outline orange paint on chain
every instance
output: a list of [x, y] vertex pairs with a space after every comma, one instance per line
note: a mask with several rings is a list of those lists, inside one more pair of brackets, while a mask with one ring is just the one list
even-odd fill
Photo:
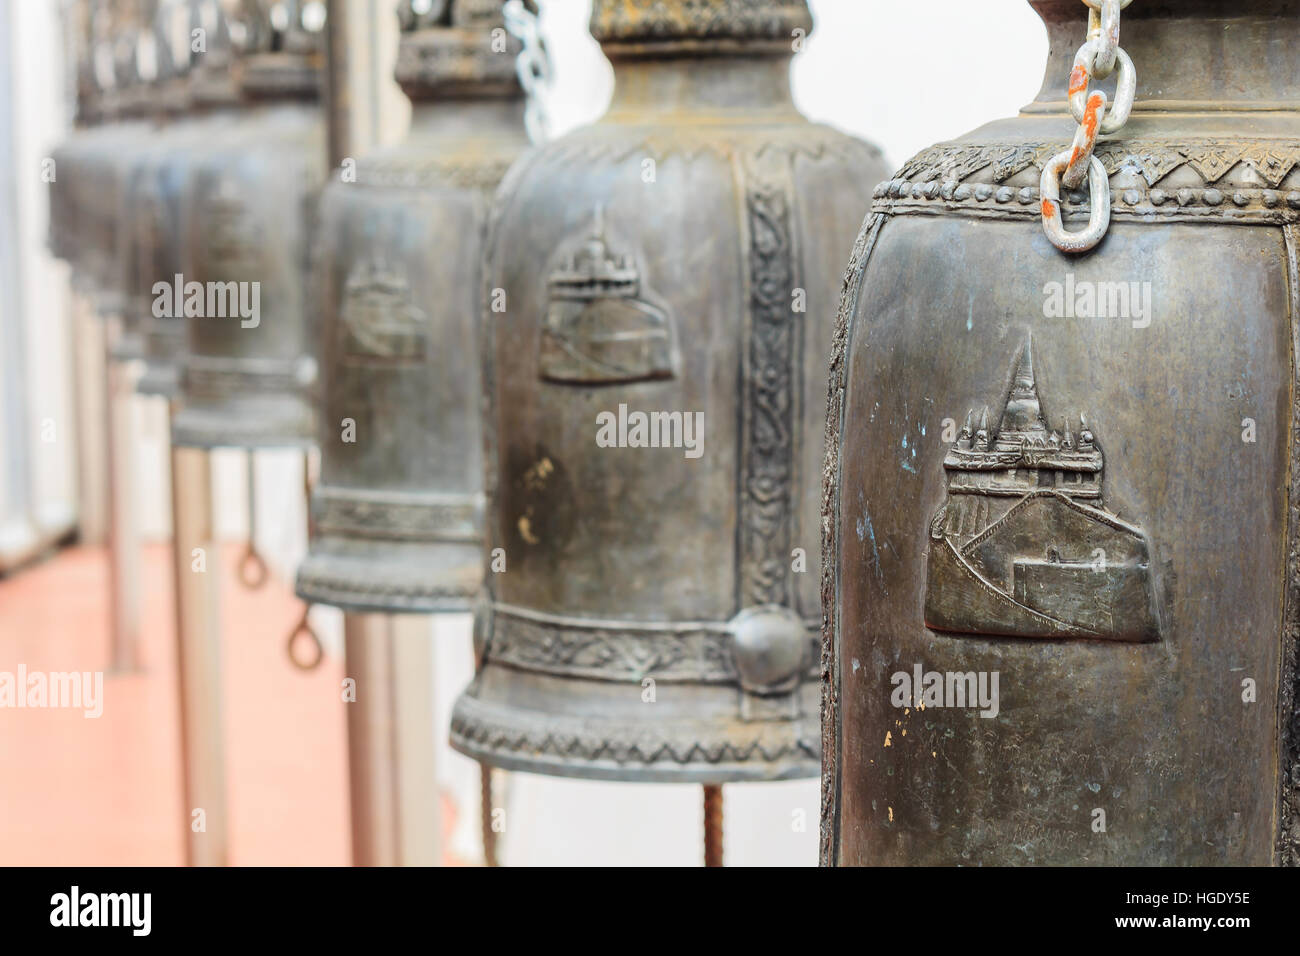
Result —
[[1082, 129], [1086, 135], [1087, 151], [1077, 145], [1073, 147], [1068, 165], [1074, 167], [1078, 160], [1091, 151], [1092, 146], [1096, 139], [1099, 121], [1098, 114], [1102, 106], [1103, 98], [1102, 93], [1097, 93], [1089, 98], [1082, 124]]
[[1097, 93], [1089, 98], [1082, 125], [1090, 140], [1095, 139], [1097, 134], [1098, 118], [1098, 111], [1102, 108], [1103, 98], [1102, 93]]
[[1055, 203], [1051, 200], [1045, 198], [1042, 202], [1042, 216], [1046, 219], [1052, 218], [1056, 213]]
[[1072, 70], [1070, 75], [1068, 91], [1069, 95], [1072, 96], [1081, 91], [1087, 88], [1089, 81], [1088, 73], [1082, 64], [1075, 66]]

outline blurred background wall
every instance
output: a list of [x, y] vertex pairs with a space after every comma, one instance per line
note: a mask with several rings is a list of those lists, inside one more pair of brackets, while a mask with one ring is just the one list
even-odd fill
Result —
[[[64, 134], [69, 114], [57, 0], [0, 0], [0, 294], [0, 560], [35, 535], [58, 536], [80, 519], [84, 540], [102, 538], [104, 504], [95, 484], [102, 363], [95, 364], [97, 325], [69, 312], [66, 268], [45, 250], [47, 188], [41, 162]], [[794, 99], [807, 116], [876, 142], [894, 167], [931, 143], [951, 138], [987, 120], [1013, 114], [1038, 91], [1047, 38], [1037, 17], [1023, 0], [975, 3], [964, 0], [810, 0], [817, 27], [793, 66]], [[507, 817], [500, 851], [503, 864], [685, 864], [699, 861], [702, 825], [698, 787], [596, 783], [515, 774], [506, 777]], [[816, 861], [818, 781], [726, 787], [726, 864], [813, 865]], [[554, 81], [546, 102], [554, 135], [599, 117], [612, 93], [612, 71], [586, 30], [590, 0], [541, 0], [541, 26], [554, 62]], [[262, 452], [257, 455], [259, 545], [282, 581], [289, 581], [306, 547], [300, 455], [292, 452]], [[159, 401], [134, 401], [138, 518], [146, 540], [170, 535], [165, 410]], [[468, 616], [436, 620], [435, 662], [442, 741], [452, 701], [472, 674]], [[444, 746], [438, 772], [461, 810], [452, 848], [467, 859], [478, 858], [478, 766]], [[221, 535], [241, 537], [248, 522], [242, 452], [218, 451], [215, 457], [215, 497]], [[331, 654], [341, 650], [341, 616], [318, 607], [313, 616]], [[382, 132], [385, 141], [401, 138], [401, 107]], [[389, 0], [374, 0], [375, 16], [391, 16]], [[395, 47], [377, 69], [388, 75]]]

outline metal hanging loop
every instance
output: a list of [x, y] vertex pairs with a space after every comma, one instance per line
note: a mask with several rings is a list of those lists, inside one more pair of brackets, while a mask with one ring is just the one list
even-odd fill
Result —
[[[1117, 50], [1118, 77], [1115, 97], [1100, 128], [1100, 134], [1110, 134], [1116, 132], [1126, 124], [1134, 104], [1136, 89], [1136, 70], [1131, 58], [1122, 48]], [[1075, 87], [1075, 73], [1072, 73], [1071, 85], [1068, 98], [1071, 114], [1078, 123], [1082, 124], [1085, 120], [1090, 88], [1087, 75], [1084, 75], [1082, 86]], [[1076, 73], [1079, 68], [1080, 60], [1088, 49], [1085, 44], [1076, 57]]]
[[1078, 128], [1070, 152], [1070, 159], [1062, 177], [1062, 182], [1068, 189], [1075, 189], [1082, 185], [1089, 172], [1100, 124], [1106, 114], [1107, 98], [1105, 92], [1097, 91], [1090, 95], [1084, 115], [1084, 120]]
[[[1136, 71], [1131, 58], [1120, 46], [1120, 13], [1132, 0], [1083, 0], [1089, 9], [1087, 39], [1076, 54], [1069, 78], [1067, 95], [1070, 112], [1078, 126], [1070, 149], [1055, 156], [1044, 166], [1040, 182], [1042, 224], [1047, 237], [1059, 250], [1069, 253], [1085, 252], [1095, 247], [1108, 229], [1111, 214], [1109, 181], [1105, 168], [1094, 154], [1098, 135], [1115, 133], [1125, 125], [1133, 107], [1136, 94]], [[1060, 197], [1061, 187], [1076, 189], [1086, 180], [1089, 184], [1091, 208], [1089, 225], [1075, 234], [1065, 231]], [[1118, 75], [1114, 102], [1110, 104], [1105, 92], [1091, 89], [1092, 80], [1104, 78], [1117, 69]]]
[[[295, 667], [304, 671], [311, 671], [318, 667], [323, 660], [324, 652], [322, 643], [310, 623], [309, 616], [311, 605], [305, 605], [301, 617], [286, 641], [286, 653]], [[304, 639], [309, 642], [311, 649], [308, 656], [302, 656], [297, 649]]]
[[525, 126], [531, 142], [540, 143], [549, 138], [549, 120], [545, 100], [551, 82], [552, 70], [550, 55], [539, 30], [537, 16], [520, 0], [507, 0], [502, 9], [507, 31], [521, 41], [522, 48], [516, 60], [516, 73], [526, 96]]
[[1089, 225], [1083, 230], [1073, 233], [1065, 231], [1060, 205], [1061, 176], [1071, 159], [1071, 151], [1065, 151], [1052, 158], [1044, 167], [1040, 183], [1043, 227], [1050, 241], [1059, 249], [1066, 252], [1085, 252], [1095, 247], [1105, 235], [1110, 221], [1110, 195], [1109, 180], [1103, 164], [1094, 156], [1090, 157], [1089, 178], [1091, 211]]
[[1093, 77], [1097, 79], [1103, 79], [1110, 75], [1115, 66], [1119, 41], [1121, 7], [1118, 0], [1105, 0], [1100, 10], [1090, 9], [1089, 14], [1088, 40], [1095, 50]]

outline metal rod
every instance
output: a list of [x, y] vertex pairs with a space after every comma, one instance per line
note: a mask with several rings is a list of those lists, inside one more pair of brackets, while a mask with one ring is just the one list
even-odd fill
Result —
[[723, 797], [721, 785], [703, 785], [704, 832], [704, 866], [709, 867], [723, 867]]
[[435, 762], [433, 648], [427, 616], [345, 613], [344, 618], [346, 676], [355, 682], [355, 700], [347, 703], [347, 718], [353, 864], [359, 866], [435, 866], [441, 859], [441, 814]]
[[[286, 649], [291, 662], [300, 669], [306, 671], [314, 670], [323, 661], [324, 653], [323, 645], [310, 620], [311, 603], [304, 601], [302, 614], [288, 638]], [[309, 541], [313, 539], [312, 496], [313, 481], [312, 476], [312, 453], [310, 449], [305, 449], [303, 455], [303, 488], [307, 537]], [[307, 639], [310, 646], [307, 657], [297, 650], [302, 639]]]
[[480, 764], [481, 814], [481, 826], [484, 861], [487, 867], [499, 867], [497, 834], [493, 828], [493, 815], [494, 805], [492, 768], [486, 764]]
[[337, 168], [352, 152], [352, 109], [350, 85], [348, 9], [352, 0], [326, 0], [326, 60], [324, 100], [326, 109], [328, 161], [331, 169]]
[[103, 377], [107, 375], [107, 364], [103, 360], [107, 348], [105, 323], [95, 315], [87, 298], [74, 290], [71, 295], [75, 368], [74, 385], [76, 403], [78, 516], [79, 538], [82, 544], [94, 546], [106, 545], [109, 539], [108, 522], [108, 496], [107, 433], [98, 423], [104, 421], [105, 412], [100, 406], [109, 390]]
[[186, 862], [193, 866], [219, 866], [228, 864], [228, 824], [222, 719], [219, 605], [220, 558], [213, 527], [210, 453], [202, 449], [171, 447], [174, 550], [173, 559], [185, 825], [187, 829]]
[[110, 604], [110, 668], [116, 673], [131, 672], [139, 667], [139, 640], [141, 621], [141, 542], [136, 509], [136, 473], [134, 453], [137, 446], [133, 418], [133, 391], [128, 364], [114, 359], [110, 353], [111, 336], [105, 335], [104, 403], [109, 514], [108, 528]]
[[269, 578], [269, 569], [257, 548], [255, 451], [250, 448], [245, 451], [245, 475], [248, 519], [246, 545], [238, 565], [238, 573], [241, 583], [249, 589], [258, 589], [264, 586]]

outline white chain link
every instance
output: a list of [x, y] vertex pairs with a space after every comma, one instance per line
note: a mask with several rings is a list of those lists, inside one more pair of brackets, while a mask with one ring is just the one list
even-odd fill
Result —
[[530, 138], [535, 144], [548, 139], [549, 123], [545, 100], [549, 92], [552, 74], [549, 53], [541, 36], [536, 15], [527, 9], [522, 0], [508, 0], [502, 8], [507, 30], [521, 42], [522, 49], [516, 60], [516, 72], [526, 96], [525, 125]]
[[[1115, 133], [1127, 123], [1136, 95], [1136, 72], [1131, 57], [1119, 46], [1120, 12], [1132, 0], [1082, 0], [1089, 8], [1088, 37], [1076, 55], [1069, 80], [1068, 101], [1071, 114], [1079, 125], [1070, 149], [1054, 156], [1044, 167], [1040, 183], [1043, 227], [1050, 241], [1063, 252], [1083, 252], [1094, 248], [1104, 236], [1110, 221], [1110, 187], [1104, 167], [1093, 155], [1098, 135]], [[1060, 204], [1060, 187], [1076, 189], [1088, 180], [1092, 210], [1089, 225], [1077, 234], [1064, 230]], [[1090, 89], [1093, 79], [1103, 79], [1118, 70], [1115, 102], [1107, 112], [1108, 98], [1104, 92]]]

